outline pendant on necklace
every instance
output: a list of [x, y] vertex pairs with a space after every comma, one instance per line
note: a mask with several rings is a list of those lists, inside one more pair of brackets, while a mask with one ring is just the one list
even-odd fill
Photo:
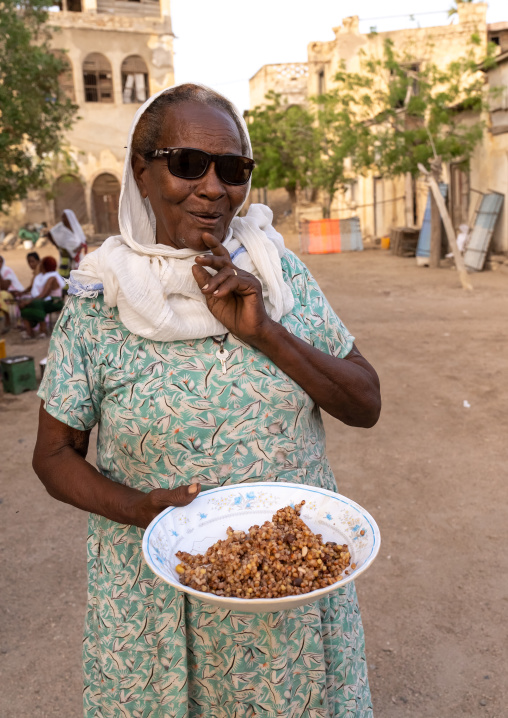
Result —
[[218, 351], [217, 349], [216, 355], [220, 362], [221, 362], [222, 372], [225, 375], [227, 371], [227, 361], [230, 355], [230, 352], [224, 348], [224, 342], [228, 336], [226, 333], [220, 340], [220, 347]]

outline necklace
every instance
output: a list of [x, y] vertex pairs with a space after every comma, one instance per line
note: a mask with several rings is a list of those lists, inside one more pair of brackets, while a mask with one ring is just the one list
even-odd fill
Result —
[[216, 356], [219, 360], [221, 364], [222, 369], [222, 373], [225, 375], [227, 371], [227, 361], [230, 355], [230, 351], [224, 348], [224, 344], [229, 334], [228, 332], [220, 337], [212, 337], [214, 343], [219, 343], [219, 348], [216, 353]]

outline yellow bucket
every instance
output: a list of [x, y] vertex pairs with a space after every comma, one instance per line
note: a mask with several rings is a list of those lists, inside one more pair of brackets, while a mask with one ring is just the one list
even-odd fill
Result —
[[388, 236], [381, 238], [381, 248], [385, 250], [388, 250], [390, 247], [390, 237]]

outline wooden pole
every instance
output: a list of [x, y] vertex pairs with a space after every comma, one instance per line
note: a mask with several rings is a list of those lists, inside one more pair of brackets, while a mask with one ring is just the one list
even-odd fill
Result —
[[465, 290], [472, 291], [473, 287], [471, 283], [461, 254], [457, 244], [454, 229], [438, 184], [434, 177], [429, 173], [423, 165], [419, 164], [418, 167], [423, 174], [427, 177], [431, 191], [431, 195], [434, 200], [441, 219], [442, 219], [448, 239], [453, 253], [456, 266], [462, 286]]
[[[429, 266], [432, 268], [439, 268], [440, 264], [442, 247], [442, 239], [441, 218], [436, 201], [433, 193], [431, 193], [431, 234], [430, 253]], [[431, 162], [432, 177], [438, 184], [441, 176], [441, 160], [437, 158]]]

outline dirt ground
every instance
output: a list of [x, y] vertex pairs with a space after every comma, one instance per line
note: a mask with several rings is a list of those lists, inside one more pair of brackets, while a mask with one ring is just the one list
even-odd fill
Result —
[[[348, 428], [327, 417], [328, 449], [340, 492], [356, 500], [374, 515], [382, 534], [381, 552], [372, 568], [356, 581], [366, 632], [368, 664], [376, 718], [505, 718], [508, 714], [508, 622], [508, 512], [506, 494], [508, 375], [507, 371], [508, 267], [474, 276], [475, 292], [466, 295], [459, 287], [456, 271], [417, 268], [413, 259], [396, 258], [378, 249], [361, 253], [304, 258], [341, 318], [356, 336], [358, 347], [380, 372], [384, 405], [380, 423], [372, 430]], [[86, 589], [85, 566], [86, 515], [49, 498], [31, 469], [39, 403], [33, 391], [19, 396], [5, 395], [0, 397], [1, 427], [0, 434], [3, 568], [0, 577], [2, 610], [0, 715], [4, 718], [77, 718], [82, 715], [80, 653]], [[13, 331], [7, 337], [8, 355], [28, 353], [38, 361], [47, 352], [45, 340], [22, 345]], [[28, 279], [22, 250], [5, 253], [6, 263]]]

